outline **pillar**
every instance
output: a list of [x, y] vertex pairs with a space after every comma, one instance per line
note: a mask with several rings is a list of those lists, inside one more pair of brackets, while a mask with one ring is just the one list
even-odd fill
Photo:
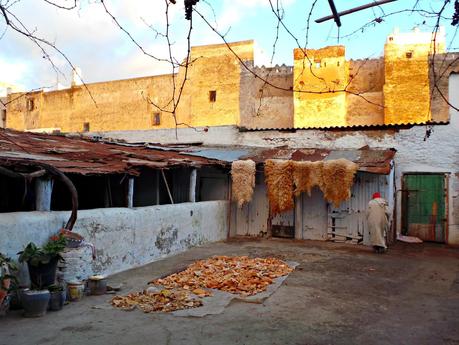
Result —
[[38, 211], [51, 211], [51, 200], [53, 185], [53, 180], [49, 178], [38, 178], [35, 182], [35, 193], [36, 197], [35, 202], [37, 212]]

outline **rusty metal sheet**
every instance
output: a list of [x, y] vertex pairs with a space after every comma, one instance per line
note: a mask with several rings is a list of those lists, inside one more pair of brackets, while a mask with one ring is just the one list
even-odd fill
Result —
[[15, 166], [13, 165], [33, 166], [33, 162], [40, 162], [49, 164], [64, 172], [84, 174], [102, 174], [125, 173], [132, 175], [138, 175], [141, 167], [157, 168], [166, 168], [180, 166], [224, 165], [227, 163], [215, 159], [186, 155], [173, 150], [164, 150], [157, 148], [150, 148], [143, 146], [132, 146], [123, 144], [100, 142], [80, 137], [15, 131], [14, 130], [0, 129], [0, 165]]
[[[391, 164], [396, 152], [394, 149], [385, 150], [365, 148], [354, 150], [334, 150], [310, 148], [290, 148], [284, 147], [274, 148], [246, 147], [245, 150], [237, 145], [233, 147], [219, 147], [218, 150], [220, 159], [230, 163], [237, 159], [251, 159], [258, 164], [262, 164], [268, 159], [279, 159], [301, 161], [317, 161], [344, 158], [352, 161], [359, 165], [359, 171], [386, 175], [390, 173], [391, 169]], [[214, 152], [218, 149], [209, 147], [206, 150], [201, 147], [196, 151], [192, 147], [187, 149], [179, 148], [176, 149], [181, 153], [193, 156], [200, 156], [204, 153], [204, 157], [208, 157], [207, 152]]]
[[316, 161], [332, 159], [345, 158], [350, 160], [359, 165], [359, 171], [388, 175], [391, 170], [391, 164], [396, 152], [395, 150], [380, 150], [366, 149], [368, 148], [357, 150], [336, 150], [332, 151], [324, 149], [286, 149], [282, 148], [280, 149], [266, 149], [257, 153], [256, 155], [243, 157], [246, 159], [252, 159], [256, 162], [261, 163], [268, 159], [289, 159], [297, 161]]

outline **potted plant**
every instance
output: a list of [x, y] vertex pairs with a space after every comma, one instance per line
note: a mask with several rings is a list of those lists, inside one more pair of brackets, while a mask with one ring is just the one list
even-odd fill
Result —
[[19, 257], [19, 262], [26, 262], [29, 270], [29, 274], [32, 288], [42, 289], [54, 284], [56, 277], [56, 273], [58, 261], [64, 261], [60, 253], [66, 248], [66, 240], [62, 234], [57, 236], [52, 236], [48, 242], [41, 248], [31, 242], [26, 246], [24, 250], [18, 253]]
[[39, 317], [45, 314], [48, 307], [51, 296], [48, 287], [55, 283], [57, 266], [58, 261], [63, 260], [60, 254], [65, 248], [66, 244], [66, 239], [61, 235], [56, 236], [52, 236], [46, 244], [41, 248], [33, 243], [29, 243], [24, 250], [18, 253], [19, 257], [19, 261], [27, 263], [31, 284], [31, 289], [26, 289], [22, 292], [21, 299], [24, 310], [24, 316], [29, 317]]
[[66, 298], [66, 295], [65, 290], [63, 285], [59, 284], [56, 284], [49, 286], [48, 289], [50, 293], [50, 297], [48, 309], [54, 311], [58, 311], [62, 309]]
[[9, 303], [8, 294], [13, 288], [16, 284], [16, 278], [11, 274], [18, 269], [17, 268], [16, 264], [12, 262], [10, 258], [1, 253], [0, 254], [0, 315], [5, 314], [9, 307]]

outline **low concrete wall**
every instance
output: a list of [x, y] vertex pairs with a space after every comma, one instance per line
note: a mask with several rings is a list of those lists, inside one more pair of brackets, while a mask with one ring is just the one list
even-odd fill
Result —
[[[78, 219], [73, 230], [85, 237], [86, 241], [93, 243], [96, 247], [97, 259], [92, 262], [92, 272], [99, 274], [111, 274], [149, 263], [163, 257], [174, 254], [204, 243], [218, 241], [226, 239], [228, 226], [227, 218], [228, 206], [228, 201], [211, 201], [205, 202], [152, 206], [132, 209], [124, 208], [114, 208], [87, 210], [79, 211]], [[1, 232], [0, 251], [16, 259], [16, 253], [22, 249], [27, 243], [34, 242], [41, 245], [46, 242], [48, 238], [64, 225], [68, 218], [70, 212], [17, 212], [0, 215], [0, 226]]]

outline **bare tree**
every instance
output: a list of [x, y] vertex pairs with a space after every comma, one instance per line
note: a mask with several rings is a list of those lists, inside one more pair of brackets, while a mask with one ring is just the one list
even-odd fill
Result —
[[[169, 64], [172, 78], [172, 88], [169, 101], [164, 104], [158, 104], [148, 97], [144, 96], [149, 103], [160, 111], [170, 114], [174, 119], [176, 127], [189, 125], [179, 121], [176, 115], [188, 77], [188, 69], [191, 64], [191, 46], [193, 39], [193, 26], [196, 21], [207, 27], [209, 31], [215, 33], [246, 71], [263, 82], [262, 92], [267, 87], [290, 92], [318, 94], [333, 93], [348, 93], [359, 97], [367, 102], [380, 107], [384, 105], [375, 103], [364, 95], [370, 90], [355, 90], [350, 87], [351, 82], [359, 74], [357, 70], [343, 88], [335, 89], [327, 88], [324, 80], [324, 88], [320, 90], [305, 87], [298, 89], [278, 85], [272, 82], [269, 74], [262, 75], [244, 61], [230, 45], [228, 39], [228, 32], [221, 32], [218, 27], [212, 0], [178, 0], [164, 0], [165, 9], [163, 29], [148, 25], [155, 38], [161, 38], [167, 47], [168, 57], [161, 57], [149, 52], [123, 24], [124, 20], [113, 13], [107, 0], [95, 0], [104, 10], [113, 23], [139, 51], [142, 54], [155, 61]], [[459, 1], [442, 0], [435, 6], [430, 1], [412, 0], [404, 2], [404, 9], [386, 13], [383, 6], [376, 7], [368, 17], [368, 21], [354, 27], [342, 26], [336, 38], [349, 40], [360, 35], [364, 35], [370, 30], [376, 30], [390, 17], [409, 15], [416, 17], [420, 26], [430, 28], [435, 38], [441, 25], [451, 25], [457, 30], [459, 21]], [[7, 30], [12, 30], [32, 42], [41, 52], [57, 75], [62, 73], [52, 58], [54, 52], [65, 60], [73, 71], [78, 72], [69, 56], [50, 40], [41, 36], [18, 17], [13, 6], [22, 0], [0, 0], [0, 15]], [[284, 33], [304, 55], [303, 62], [303, 70], [322, 80], [312, 69], [312, 62], [308, 54], [310, 30], [319, 0], [313, 0], [304, 16], [306, 25], [305, 36], [301, 38], [294, 34], [280, 0], [266, 0], [276, 24], [271, 55], [271, 63], [273, 62], [279, 40], [280, 33]], [[186, 38], [186, 51], [177, 54], [173, 49], [175, 40], [171, 29], [174, 24], [171, 20], [170, 13], [171, 6], [183, 6], [184, 17], [188, 20], [188, 28], [182, 33]], [[449, 102], [438, 86], [440, 78], [445, 78], [451, 63], [438, 63], [434, 43], [431, 61], [434, 88], [446, 102]], [[80, 5], [79, 0], [41, 0], [44, 6], [52, 6], [61, 11], [77, 11]], [[84, 86], [97, 107], [97, 101], [83, 80]], [[454, 47], [455, 33], [448, 47]], [[208, 15], [203, 9], [210, 9], [213, 17]], [[185, 70], [182, 74], [177, 73], [179, 69]]]

